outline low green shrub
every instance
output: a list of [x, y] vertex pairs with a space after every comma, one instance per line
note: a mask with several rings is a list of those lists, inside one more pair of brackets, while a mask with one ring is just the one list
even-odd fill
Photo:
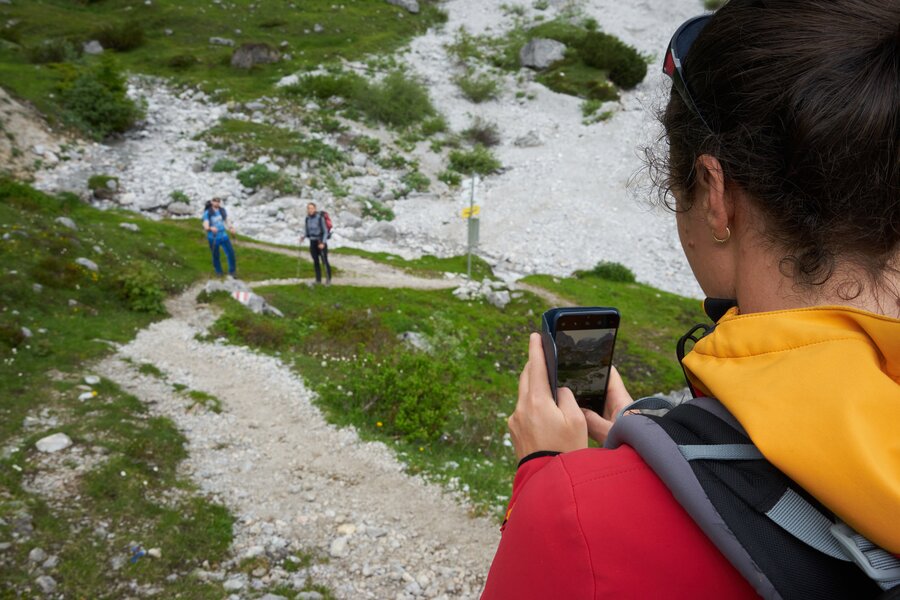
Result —
[[163, 302], [166, 296], [162, 286], [162, 279], [159, 274], [145, 263], [134, 262], [125, 266], [115, 277], [114, 281], [119, 296], [131, 310], [138, 312], [144, 312], [156, 314], [165, 314], [165, 308]]
[[453, 361], [446, 361], [443, 357], [414, 352], [398, 351], [383, 360], [369, 353], [357, 361], [360, 366], [345, 386], [351, 389], [354, 401], [363, 403], [363, 410], [383, 424], [387, 433], [401, 436], [409, 440], [433, 441], [441, 437], [450, 415], [456, 411], [459, 404], [459, 391], [458, 376]]
[[381, 142], [377, 138], [361, 135], [353, 139], [352, 143], [353, 147], [370, 156], [377, 156], [381, 151]]
[[438, 179], [443, 182], [447, 185], [451, 187], [457, 187], [461, 184], [462, 180], [462, 176], [458, 172], [450, 170], [445, 170], [438, 174]]
[[479, 116], [474, 119], [468, 128], [461, 132], [463, 138], [474, 144], [480, 144], [486, 147], [497, 146], [500, 142], [500, 133], [497, 124], [486, 120]]
[[322, 102], [334, 97], [341, 97], [349, 100], [360, 96], [367, 86], [366, 80], [354, 73], [339, 73], [337, 74], [326, 74], [308, 75], [300, 79], [296, 84], [284, 87], [283, 92], [290, 96], [297, 96], [313, 98]]
[[126, 52], [137, 48], [141, 46], [145, 43], [145, 34], [143, 26], [139, 21], [133, 20], [109, 24], [101, 28], [94, 33], [93, 38], [100, 42], [104, 49]]
[[634, 87], [644, 79], [647, 69], [647, 64], [643, 56], [634, 48], [626, 44], [614, 36], [602, 32], [592, 31], [587, 34], [578, 50], [579, 54], [584, 62], [589, 66], [607, 71], [610, 80], [623, 89], [629, 89]]
[[170, 193], [170, 198], [174, 201], [183, 203], [190, 204], [190, 198], [187, 194], [180, 190], [175, 190]]
[[498, 159], [485, 147], [479, 144], [470, 151], [458, 150], [451, 151], [449, 155], [450, 169], [463, 174], [473, 174], [486, 175], [494, 172], [500, 169], [502, 165]]
[[433, 135], [439, 133], [447, 132], [448, 126], [446, 120], [442, 115], [436, 115], [436, 116], [425, 119], [422, 123], [420, 128], [422, 135], [427, 136]]
[[63, 39], [52, 39], [26, 49], [26, 56], [29, 61], [34, 64], [42, 64], [72, 62], [78, 59], [81, 54], [81, 48], [69, 40]]
[[636, 280], [634, 273], [628, 268], [620, 263], [607, 261], [599, 261], [591, 270], [585, 271], [576, 271], [575, 275], [579, 278], [590, 277], [596, 277], [608, 281], [626, 283], [634, 283]]
[[394, 212], [391, 208], [376, 200], [366, 200], [361, 214], [365, 217], [373, 218], [377, 221], [392, 221], [395, 216]]
[[89, 177], [87, 184], [88, 190], [95, 191], [107, 188], [109, 182], [114, 181], [118, 182], [118, 178], [114, 176], [100, 174]]
[[263, 187], [268, 187], [286, 192], [292, 190], [292, 183], [281, 173], [269, 170], [264, 164], [257, 164], [239, 172], [236, 177], [245, 188], [257, 189]]
[[213, 165], [211, 170], [214, 172], [232, 172], [237, 170], [240, 168], [239, 164], [235, 161], [231, 159], [227, 158], [218, 159]]
[[475, 103], [480, 103], [498, 98], [500, 91], [500, 81], [496, 78], [486, 73], [476, 73], [472, 71], [465, 71], [467, 72], [454, 78], [454, 82], [458, 86], [465, 97]]
[[198, 64], [198, 60], [197, 57], [191, 54], [179, 54], [169, 58], [166, 62], [167, 66], [175, 70], [185, 70]]
[[401, 179], [401, 181], [405, 187], [405, 191], [407, 194], [413, 191], [420, 192], [425, 192], [430, 188], [431, 180], [424, 174], [417, 170], [413, 170], [405, 174]]
[[425, 86], [416, 79], [408, 77], [400, 71], [394, 71], [386, 76], [382, 81], [371, 87], [369, 98], [358, 98], [359, 109], [376, 120], [394, 127], [408, 127], [436, 114]]
[[127, 130], [142, 116], [142, 112], [134, 102], [127, 97], [126, 92], [125, 81], [111, 60], [104, 59], [97, 67], [79, 70], [73, 80], [64, 82], [60, 87], [60, 102], [64, 110], [64, 119], [95, 139], [103, 139], [115, 133], [121, 133]]

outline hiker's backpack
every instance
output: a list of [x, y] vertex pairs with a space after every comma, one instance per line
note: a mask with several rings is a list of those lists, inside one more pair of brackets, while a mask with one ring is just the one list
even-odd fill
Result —
[[333, 226], [332, 221], [328, 212], [323, 210], [320, 213], [324, 221], [327, 232], [327, 239], [331, 239], [332, 235]]
[[[900, 560], [851, 529], [763, 457], [738, 421], [714, 398], [695, 398], [673, 408], [670, 402], [659, 398], [643, 398], [621, 411], [604, 445], [611, 449], [626, 444], [635, 450], [660, 479], [708, 538], [763, 598], [841, 599], [846, 598], [900, 598]], [[713, 328], [699, 325], [679, 341], [678, 356], [683, 359], [685, 341], [702, 327], [707, 334]], [[642, 409], [668, 411], [662, 416], [632, 413]]]

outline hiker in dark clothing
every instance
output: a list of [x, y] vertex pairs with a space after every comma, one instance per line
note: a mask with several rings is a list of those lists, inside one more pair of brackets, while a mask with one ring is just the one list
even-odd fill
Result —
[[305, 220], [305, 225], [304, 232], [301, 236], [300, 240], [301, 244], [305, 239], [309, 239], [311, 257], [314, 263], [316, 283], [321, 283], [321, 273], [320, 258], [324, 264], [326, 271], [326, 285], [331, 284], [331, 271], [328, 259], [328, 231], [325, 219], [322, 214], [318, 211], [315, 203], [310, 202], [307, 206], [307, 216]]

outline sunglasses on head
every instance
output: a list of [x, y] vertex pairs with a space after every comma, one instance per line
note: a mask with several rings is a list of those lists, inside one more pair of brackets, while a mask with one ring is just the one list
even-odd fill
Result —
[[672, 79], [673, 85], [690, 110], [701, 120], [708, 130], [713, 131], [699, 110], [691, 94], [684, 75], [683, 61], [698, 36], [713, 15], [701, 15], [690, 19], [681, 25], [673, 35], [666, 51], [663, 66], [663, 72]]

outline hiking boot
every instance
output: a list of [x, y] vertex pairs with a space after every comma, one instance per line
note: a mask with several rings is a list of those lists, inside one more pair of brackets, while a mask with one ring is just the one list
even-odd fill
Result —
[[326, 280], [325, 284], [326, 286], [331, 285], [331, 279], [329, 276]]

